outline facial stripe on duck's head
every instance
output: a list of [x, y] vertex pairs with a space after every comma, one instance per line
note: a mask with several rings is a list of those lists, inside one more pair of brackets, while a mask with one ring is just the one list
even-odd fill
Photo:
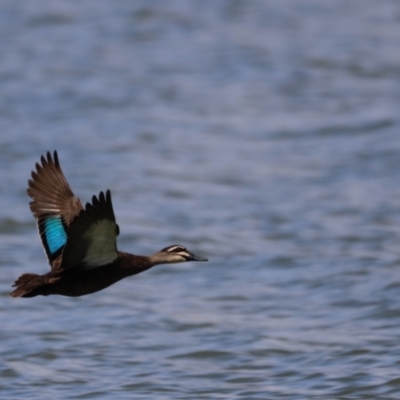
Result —
[[184, 247], [180, 245], [173, 245], [166, 247], [161, 250], [161, 252], [176, 253], [178, 253], [182, 251], [185, 252], [187, 252], [187, 249]]
[[164, 254], [168, 263], [176, 263], [188, 261], [209, 261], [205, 258], [201, 257], [195, 255], [189, 251], [183, 246], [179, 245], [173, 245], [162, 249], [158, 254]]

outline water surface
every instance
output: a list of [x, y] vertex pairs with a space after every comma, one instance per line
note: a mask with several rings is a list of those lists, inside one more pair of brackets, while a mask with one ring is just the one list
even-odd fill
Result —
[[[399, 390], [400, 260], [400, 127], [398, 113], [400, 102], [400, 5], [397, 1], [329, 2], [315, 1], [139, 1], [53, 2], [10, 2], [0, 6], [0, 192], [0, 321], [0, 397], [10, 399], [281, 399], [397, 399]], [[76, 195], [85, 203], [101, 190], [111, 189], [116, 216], [121, 229], [119, 249], [145, 255], [177, 242], [208, 258], [210, 262], [158, 267], [121, 282], [97, 294], [76, 299], [53, 296], [28, 299], [9, 299], [10, 285], [22, 272], [46, 273], [48, 268], [28, 205], [26, 182], [41, 153], [57, 148], [63, 169]]]

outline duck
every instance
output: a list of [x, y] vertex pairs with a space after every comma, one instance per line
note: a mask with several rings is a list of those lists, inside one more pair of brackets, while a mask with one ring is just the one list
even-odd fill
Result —
[[10, 296], [28, 298], [38, 296], [59, 295], [75, 297], [91, 294], [102, 290], [125, 278], [145, 271], [156, 265], [194, 261], [208, 261], [207, 258], [197, 256], [181, 245], [171, 245], [149, 256], [138, 255], [122, 252], [117, 249], [117, 237], [120, 231], [115, 219], [110, 190], [102, 191], [83, 207], [82, 203], [73, 193], [62, 171], [56, 150], [52, 155], [48, 151], [46, 157], [42, 155], [39, 163], [35, 165], [37, 171], [32, 171], [28, 186], [27, 193], [31, 198], [30, 209], [36, 220], [38, 232], [51, 269], [48, 273], [41, 275], [33, 273], [24, 273], [15, 282]]

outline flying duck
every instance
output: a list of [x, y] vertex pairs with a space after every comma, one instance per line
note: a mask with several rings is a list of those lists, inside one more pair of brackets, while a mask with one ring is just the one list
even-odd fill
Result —
[[49, 273], [42, 275], [27, 273], [20, 276], [14, 283], [15, 290], [9, 295], [13, 297], [33, 297], [39, 295], [47, 296], [55, 294], [74, 297], [90, 294], [102, 290], [124, 278], [144, 271], [158, 264], [177, 263], [192, 261], [207, 261], [207, 259], [195, 255], [180, 245], [169, 246], [150, 256], [134, 255], [117, 250], [116, 239], [119, 234], [119, 228], [115, 220], [110, 191], [100, 192], [99, 196], [93, 196], [92, 202], [83, 207], [80, 201], [73, 193], [61, 169], [56, 150], [53, 156], [48, 151], [47, 158], [41, 156], [41, 165], [36, 163], [36, 171], [32, 171], [32, 178], [28, 182], [28, 194], [33, 200], [30, 204], [30, 208], [37, 222], [38, 231], [51, 269]]

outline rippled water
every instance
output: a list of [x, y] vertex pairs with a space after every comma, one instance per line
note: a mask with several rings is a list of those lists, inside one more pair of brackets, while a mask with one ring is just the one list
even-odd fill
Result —
[[[400, 262], [400, 48], [400, 3], [396, 1], [195, 1], [31, 2], [27, 0], [0, 4], [0, 192], [0, 321], [0, 397], [10, 399], [115, 399], [138, 398], [161, 399], [397, 399], [399, 390]], [[26, 182], [41, 153], [57, 148], [66, 175], [75, 193], [85, 202], [100, 191], [110, 188], [120, 229], [119, 249], [146, 255], [177, 242], [210, 259], [208, 263], [161, 266], [121, 282], [97, 294], [81, 298], [47, 297], [14, 300], [8, 296], [13, 281], [24, 272], [46, 273], [48, 268], [28, 205]]]

